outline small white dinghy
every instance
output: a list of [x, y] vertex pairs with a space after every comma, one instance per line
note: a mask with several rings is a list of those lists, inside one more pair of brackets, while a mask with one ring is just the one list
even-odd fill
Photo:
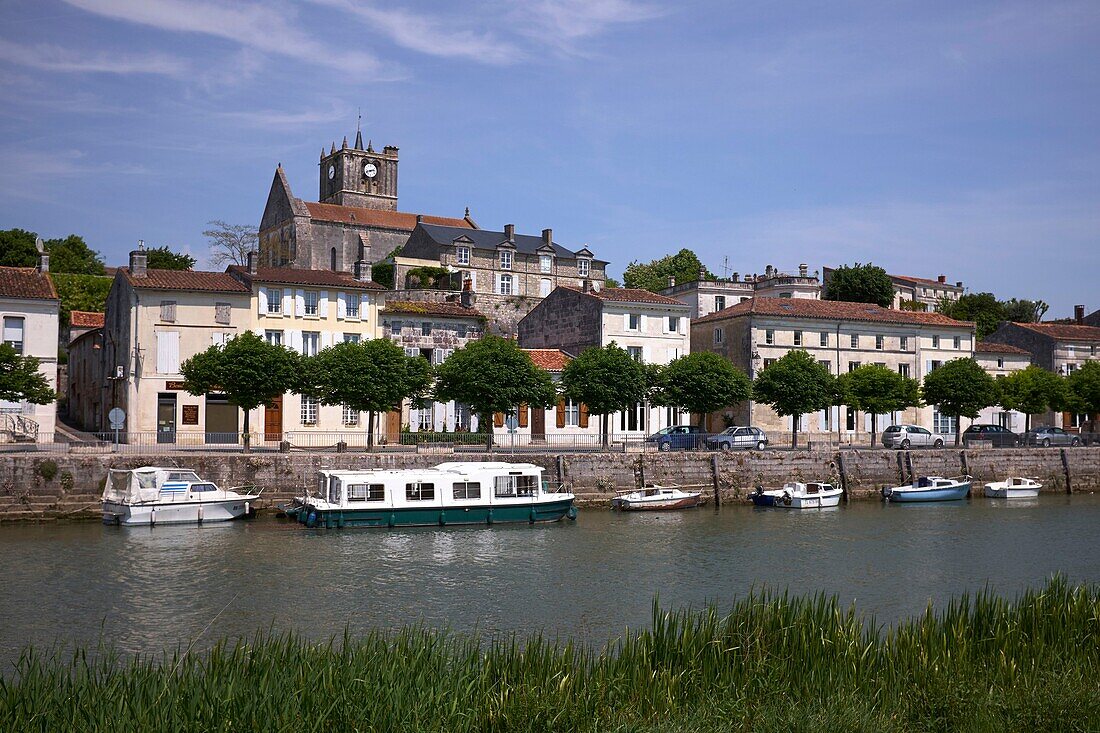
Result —
[[611, 500], [611, 508], [625, 511], [660, 510], [673, 510], [677, 509], [695, 507], [703, 502], [702, 492], [685, 492], [674, 486], [663, 486], [655, 484], [648, 484], [643, 489], [627, 493], [622, 493]]
[[1011, 477], [1006, 480], [986, 483], [984, 487], [985, 496], [992, 498], [1001, 498], [1008, 499], [1037, 497], [1041, 488], [1042, 484], [1033, 479], [1024, 477]]
[[202, 480], [193, 470], [167, 467], [142, 467], [131, 470], [110, 469], [102, 500], [103, 521], [108, 524], [141, 525], [196, 523], [226, 521], [249, 515], [259, 494], [239, 493], [231, 489], [221, 489], [212, 482]]
[[753, 504], [757, 506], [778, 507], [799, 509], [838, 507], [843, 490], [830, 484], [815, 482], [808, 483], [794, 482], [787, 482], [782, 489], [772, 490], [765, 490], [760, 486], [751, 497]]

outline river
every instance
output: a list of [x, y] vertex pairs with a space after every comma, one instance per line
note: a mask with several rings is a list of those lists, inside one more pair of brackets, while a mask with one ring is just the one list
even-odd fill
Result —
[[95, 644], [102, 640], [125, 652], [157, 652], [194, 639], [198, 649], [221, 637], [248, 636], [261, 629], [295, 630], [315, 638], [418, 622], [434, 627], [491, 633], [535, 631], [600, 644], [629, 626], [646, 625], [655, 595], [663, 607], [727, 603], [756, 586], [835, 595], [888, 624], [960, 593], [990, 587], [1007, 596], [1060, 572], [1072, 581], [1100, 581], [1100, 495], [1048, 495], [1035, 500], [1010, 501], [981, 499], [946, 504], [888, 505], [863, 501], [831, 510], [798, 512], [737, 506], [659, 514], [619, 514], [596, 508], [582, 509], [577, 521], [550, 525], [398, 530], [312, 530], [274, 518], [199, 527], [120, 528], [91, 523], [0, 526], [0, 552], [5, 568], [0, 610], [7, 631], [0, 640], [0, 662], [7, 671], [24, 646]]

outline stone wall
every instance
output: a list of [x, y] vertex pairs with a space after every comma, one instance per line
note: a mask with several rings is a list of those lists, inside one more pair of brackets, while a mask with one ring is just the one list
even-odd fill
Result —
[[[1046, 492], [1065, 492], [1067, 474], [1073, 491], [1100, 490], [1100, 448], [1069, 449], [935, 450], [900, 452], [881, 450], [845, 450], [841, 452], [789, 451], [648, 454], [624, 453], [494, 455], [495, 460], [529, 461], [545, 468], [547, 480], [565, 482], [583, 503], [605, 503], [617, 490], [637, 487], [643, 482], [671, 483], [712, 493], [716, 473], [723, 502], [742, 501], [755, 486], [777, 487], [790, 480], [826, 480], [843, 483], [852, 499], [878, 500], [881, 487], [898, 484], [912, 475], [957, 475], [968, 471], [978, 484], [1012, 475], [1034, 476], [1044, 483]], [[480, 455], [431, 454], [302, 453], [282, 454], [115, 455], [111, 454], [47, 456], [24, 454], [0, 456], [0, 519], [97, 516], [98, 501], [109, 468], [134, 468], [146, 465], [176, 465], [191, 468], [222, 486], [255, 485], [265, 488], [262, 506], [271, 507], [300, 493], [304, 486], [313, 484], [316, 471], [322, 468], [424, 468], [446, 460], [481, 459]]]

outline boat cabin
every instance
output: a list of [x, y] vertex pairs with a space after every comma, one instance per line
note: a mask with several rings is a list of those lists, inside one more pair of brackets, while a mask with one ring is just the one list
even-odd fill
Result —
[[209, 492], [221, 491], [214, 483], [202, 480], [195, 472], [186, 469], [154, 467], [143, 467], [131, 470], [110, 469], [102, 500], [122, 504], [156, 502], [189, 501], [194, 499], [196, 494], [210, 496]]

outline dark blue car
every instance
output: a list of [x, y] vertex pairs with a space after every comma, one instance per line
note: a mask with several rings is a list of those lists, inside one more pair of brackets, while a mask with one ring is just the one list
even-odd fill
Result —
[[646, 438], [646, 443], [655, 443], [658, 449], [662, 451], [675, 450], [693, 450], [703, 447], [706, 435], [699, 426], [669, 426]]

